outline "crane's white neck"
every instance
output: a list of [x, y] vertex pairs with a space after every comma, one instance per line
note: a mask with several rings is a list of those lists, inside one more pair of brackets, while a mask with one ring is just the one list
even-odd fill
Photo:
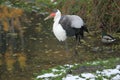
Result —
[[61, 12], [58, 10], [54, 18], [53, 31], [54, 34], [59, 41], [65, 41], [67, 37], [66, 34], [66, 32], [63, 28], [59, 23], [59, 21], [61, 17]]
[[54, 18], [54, 22], [59, 22], [59, 21], [61, 17], [61, 13], [58, 9], [56, 15]]

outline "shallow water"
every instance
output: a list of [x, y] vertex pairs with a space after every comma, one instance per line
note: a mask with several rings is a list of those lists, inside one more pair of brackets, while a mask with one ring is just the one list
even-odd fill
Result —
[[[100, 59], [105, 59], [113, 57], [119, 57], [120, 55], [119, 51], [113, 46], [117, 45], [115, 46], [119, 47], [119, 42], [114, 44], [106, 45], [102, 44], [100, 41], [99, 33], [95, 39], [94, 34], [94, 32], [90, 35], [86, 33], [84, 34], [86, 35], [84, 40], [82, 40], [82, 43], [78, 46], [77, 51], [79, 53], [75, 54], [74, 53], [74, 41], [75, 43], [74, 37], [68, 38], [68, 43], [69, 51], [66, 51], [64, 42], [59, 42], [55, 37], [52, 32], [52, 24], [50, 21], [46, 22], [43, 22], [41, 18], [38, 18], [38, 20], [36, 20], [36, 16], [35, 18], [31, 19], [31, 23], [29, 24], [25, 30], [24, 37], [24, 51], [12, 54], [8, 51], [7, 50], [4, 56], [0, 55], [0, 80], [33, 80], [34, 75], [35, 73], [39, 73], [42, 69], [46, 69], [59, 65], [77, 63], [81, 63], [86, 61], [90, 61]], [[41, 22], [41, 23], [39, 22], [40, 20]]]

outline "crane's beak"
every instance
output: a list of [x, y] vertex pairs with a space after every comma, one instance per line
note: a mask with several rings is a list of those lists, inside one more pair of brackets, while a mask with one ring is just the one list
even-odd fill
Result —
[[46, 16], [48, 17], [44, 18], [44, 21], [48, 20], [48, 19], [53, 17], [49, 16]]
[[56, 13], [51, 13], [49, 16], [44, 19], [44, 21], [48, 20], [50, 18], [54, 18], [55, 14]]

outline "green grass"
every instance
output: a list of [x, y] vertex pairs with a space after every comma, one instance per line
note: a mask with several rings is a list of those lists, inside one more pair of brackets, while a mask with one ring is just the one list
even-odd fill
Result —
[[[92, 66], [102, 66], [104, 69], [115, 68], [116, 65], [119, 64], [120, 64], [120, 58], [111, 58], [107, 60], [101, 60], [90, 62], [85, 62], [81, 64], [77, 63], [79, 64], [74, 64], [70, 66], [72, 67], [67, 66], [69, 65], [57, 66], [53, 68], [51, 68], [47, 70], [43, 70], [39, 73], [36, 73], [34, 77], [35, 80], [46, 80], [44, 79], [39, 79], [35, 78], [39, 75], [42, 75], [46, 73], [60, 74], [62, 74], [56, 77], [50, 77], [47, 79], [52, 80], [63, 80], [61, 79], [67, 75], [69, 71], [74, 70], [80, 67], [81, 66], [87, 66], [85, 67], [89, 66], [87, 67]], [[102, 80], [103, 79], [103, 76], [99, 76], [95, 79], [98, 80]], [[107, 77], [105, 76], [104, 76], [105, 79]], [[54, 68], [55, 71], [53, 71]], [[79, 74], [78, 74], [76, 75], [81, 75]], [[93, 73], [95, 73], [94, 71]], [[107, 79], [109, 79], [108, 77]]]

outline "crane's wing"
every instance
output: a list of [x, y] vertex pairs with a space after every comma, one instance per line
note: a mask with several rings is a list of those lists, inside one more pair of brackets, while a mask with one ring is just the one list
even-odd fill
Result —
[[63, 28], [65, 31], [66, 29], [67, 36], [72, 36], [78, 33], [80, 33], [82, 36], [84, 31], [88, 32], [87, 28], [84, 26], [84, 22], [83, 21], [79, 16], [75, 15], [65, 15], [63, 16], [62, 16], [59, 22]]
[[75, 31], [71, 24], [71, 20], [65, 15], [63, 16], [62, 16], [59, 22], [65, 31], [66, 31], [67, 35], [67, 36], [71, 36], [75, 35]]

